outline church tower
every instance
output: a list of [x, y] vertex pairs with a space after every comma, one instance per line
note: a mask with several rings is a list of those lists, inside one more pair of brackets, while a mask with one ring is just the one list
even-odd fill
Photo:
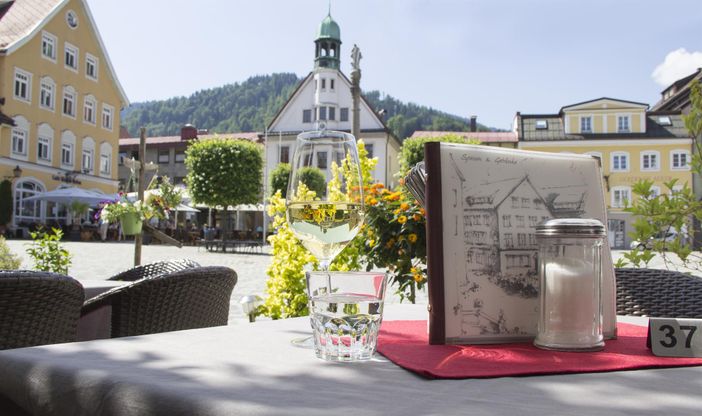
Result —
[[315, 68], [325, 68], [340, 69], [340, 50], [341, 42], [339, 25], [334, 21], [329, 13], [320, 24], [315, 42]]

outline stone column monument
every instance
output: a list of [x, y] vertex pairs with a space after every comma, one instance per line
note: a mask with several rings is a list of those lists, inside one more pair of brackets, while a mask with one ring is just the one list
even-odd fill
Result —
[[360, 133], [360, 108], [359, 106], [361, 89], [360, 88], [361, 71], [359, 62], [362, 57], [362, 55], [359, 48], [354, 44], [351, 54], [352, 61], [351, 82], [352, 82], [351, 91], [353, 100], [352, 105], [352, 133], [358, 140]]

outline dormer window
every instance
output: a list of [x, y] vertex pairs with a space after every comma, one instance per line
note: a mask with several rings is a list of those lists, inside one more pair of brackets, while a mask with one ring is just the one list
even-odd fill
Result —
[[621, 133], [626, 133], [630, 132], [630, 120], [629, 116], [618, 116], [618, 132]]
[[592, 117], [590, 116], [582, 116], [580, 119], [580, 132], [583, 133], [592, 133]]
[[537, 120], [535, 126], [536, 129], [539, 130], [547, 130], [548, 128], [548, 124], [547, 120]]

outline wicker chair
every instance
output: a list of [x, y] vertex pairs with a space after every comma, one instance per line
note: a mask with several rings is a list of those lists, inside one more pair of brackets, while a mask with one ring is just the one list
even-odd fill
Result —
[[617, 315], [623, 315], [657, 317], [696, 318], [702, 318], [702, 278], [668, 270], [627, 268], [617, 268], [616, 272], [617, 294]]
[[71, 277], [53, 273], [33, 271], [0, 270], [0, 350], [76, 341], [77, 325], [84, 296], [81, 284]]
[[200, 264], [190, 259], [174, 259], [172, 260], [160, 261], [144, 265], [138, 266], [120, 273], [106, 280], [119, 281], [134, 281], [145, 278], [152, 277], [200, 266]]
[[139, 280], [128, 285], [113, 289], [86, 301], [81, 311], [82, 317], [107, 306], [111, 307], [111, 325], [110, 334], [111, 338], [224, 325], [228, 324], [228, 318], [231, 293], [237, 281], [237, 276], [234, 270], [224, 267], [195, 267], [168, 274], [164, 274]]

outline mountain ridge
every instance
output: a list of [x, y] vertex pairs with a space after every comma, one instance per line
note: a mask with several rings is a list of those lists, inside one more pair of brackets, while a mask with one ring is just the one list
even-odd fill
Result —
[[[177, 135], [183, 125], [189, 123], [201, 129], [206, 129], [211, 133], [224, 133], [262, 131], [288, 99], [303, 78], [291, 73], [276, 73], [268, 75], [255, 75], [241, 82], [200, 90], [190, 95], [134, 103], [121, 113], [122, 124], [131, 134], [141, 127], [146, 127], [147, 136], [164, 136]], [[385, 110], [384, 119], [389, 129], [401, 140], [411, 136], [416, 130], [470, 131], [470, 120], [419, 104], [403, 102], [389, 95], [376, 90], [372, 90], [362, 93], [376, 111]], [[494, 129], [478, 124], [478, 131], [489, 131]]]

